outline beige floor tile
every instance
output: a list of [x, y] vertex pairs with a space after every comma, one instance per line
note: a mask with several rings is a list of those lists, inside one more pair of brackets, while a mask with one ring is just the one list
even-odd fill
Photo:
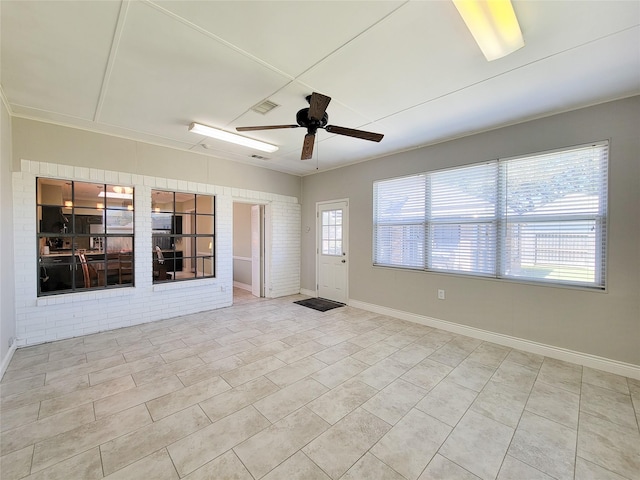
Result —
[[233, 448], [235, 452], [250, 472], [256, 478], [260, 478], [273, 469], [331, 426], [310, 410], [303, 407]]
[[67, 432], [49, 438], [36, 444], [33, 459], [32, 472], [41, 470], [86, 450], [100, 445], [152, 422], [145, 405], [139, 405], [114, 415], [81, 426]]
[[25, 356], [16, 358], [7, 368], [6, 371], [10, 372], [15, 370], [24, 369], [37, 365], [45, 363], [49, 361], [49, 353], [42, 353], [37, 355]]
[[2, 379], [3, 382], [12, 382], [16, 380], [24, 379], [44, 373], [51, 373], [57, 370], [63, 369], [74, 366], [81, 365], [86, 363], [86, 357], [85, 353], [79, 354], [70, 353], [69, 355], [59, 360], [39, 364], [26, 368], [5, 372], [5, 373]]
[[585, 383], [582, 387], [582, 393], [580, 401], [580, 411], [612, 422], [619, 425], [634, 428], [638, 428], [634, 409], [630, 395], [616, 392], [616, 391]]
[[452, 367], [440, 363], [429, 359], [425, 359], [402, 375], [403, 379], [412, 383], [428, 391], [434, 387], [448, 375], [452, 371]]
[[183, 476], [192, 472], [270, 425], [269, 421], [265, 418], [251, 405], [224, 418], [168, 446], [168, 451], [179, 474]]
[[103, 359], [87, 362], [69, 367], [52, 371], [46, 373], [46, 377], [45, 384], [59, 381], [65, 377], [81, 376], [89, 374], [111, 367], [125, 363], [124, 357], [120, 354], [117, 354]]
[[166, 378], [161, 382], [153, 383], [128, 389], [112, 395], [99, 399], [94, 402], [94, 408], [97, 420], [154, 399], [183, 388], [183, 385], [176, 376]]
[[582, 375], [582, 367], [578, 365], [572, 364], [559, 360], [549, 358], [545, 358], [538, 375], [538, 380], [553, 386], [565, 389], [571, 392], [579, 394], [581, 389]]
[[167, 377], [173, 376], [181, 372], [185, 371], [204, 365], [204, 362], [197, 356], [192, 356], [167, 364], [163, 364], [144, 370], [133, 373], [132, 376], [137, 385], [140, 386], [146, 384], [158, 382]]
[[468, 359], [475, 362], [494, 368], [498, 367], [510, 352], [510, 348], [497, 345], [489, 342], [485, 342], [480, 345], [469, 355]]
[[576, 461], [575, 480], [629, 480], [600, 466], [577, 456]]
[[326, 387], [311, 378], [307, 378], [277, 391], [255, 402], [254, 405], [270, 422], [275, 422], [293, 412], [328, 391]]
[[207, 480], [218, 479], [241, 480], [253, 480], [253, 478], [246, 468], [231, 449], [230, 450], [211, 461], [184, 477], [184, 480]]
[[141, 344], [137, 344], [133, 347], [128, 347], [124, 350], [123, 354], [127, 362], [132, 362], [144, 358], [170, 352], [177, 349], [184, 348], [187, 346], [181, 339], [177, 339], [160, 343], [146, 342], [150, 344], [141, 348]]
[[361, 351], [361, 347], [358, 346], [347, 341], [328, 347], [324, 350], [313, 355], [313, 357], [323, 362], [328, 365], [335, 363], [360, 351]]
[[525, 411], [518, 426], [509, 450], [509, 455], [559, 480], [569, 480], [573, 479], [576, 450], [576, 430], [567, 427], [542, 417]]
[[56, 382], [48, 385], [45, 385], [10, 395], [3, 398], [0, 404], [3, 409], [9, 409], [18, 407], [30, 403], [35, 403], [47, 400], [81, 389], [87, 388], [89, 385], [88, 375], [86, 376], [76, 377], [68, 379], [64, 379], [60, 382]]
[[330, 477], [324, 472], [302, 452], [299, 451], [266, 475], [262, 480], [280, 480], [284, 479], [291, 480], [330, 480]]
[[[234, 306], [16, 350], [0, 387], [0, 438], [2, 478], [101, 478], [103, 460], [110, 479], [176, 479], [233, 478], [247, 480], [254, 478], [232, 448], [241, 449], [256, 475], [268, 480], [348, 478], [395, 479], [404, 472], [407, 480], [545, 479], [600, 480], [635, 479], [640, 468], [640, 381], [631, 379], [346, 306], [330, 312], [317, 312], [291, 303], [303, 294], [277, 299], [257, 299], [248, 292], [234, 293]], [[326, 428], [304, 445], [315, 429], [305, 429], [307, 423]], [[453, 429], [436, 454], [439, 433]]]
[[421, 400], [427, 395], [427, 391], [411, 383], [401, 379], [397, 379], [367, 401], [363, 404], [362, 408], [375, 415], [390, 425], [394, 425]]
[[91, 387], [78, 390], [46, 400], [42, 400], [41, 404], [39, 417], [44, 418], [78, 406], [92, 403], [111, 396], [131, 390], [136, 386], [130, 376], [126, 376]]
[[334, 424], [345, 416], [350, 413], [379, 392], [376, 389], [356, 380], [349, 380], [327, 392], [311, 402], [306, 406], [309, 408], [330, 424]]
[[419, 410], [413, 409], [382, 437], [379, 442], [372, 447], [371, 453], [408, 479], [414, 480], [418, 477], [436, 453], [451, 432], [451, 427]]
[[348, 380], [368, 368], [368, 365], [352, 357], [347, 357], [319, 371], [312, 375], [313, 378], [329, 388], [333, 388]]
[[473, 390], [480, 392], [495, 372], [495, 368], [484, 365], [468, 359], [466, 359], [457, 366], [447, 377], [448, 380]]
[[40, 403], [34, 403], [28, 404], [10, 409], [3, 408], [0, 403], [0, 432], [3, 432], [33, 422], [37, 421], [40, 407]]
[[626, 377], [621, 376], [587, 367], [583, 367], [583, 374], [582, 381], [584, 383], [616, 391], [616, 392], [628, 395], [630, 392]]
[[207, 379], [217, 376], [221, 374], [235, 369], [245, 364], [245, 362], [233, 354], [232, 356], [221, 359], [208, 364], [201, 365], [192, 369], [177, 373], [177, 375], [185, 386], [189, 386]]
[[528, 392], [521, 391], [491, 380], [480, 393], [470, 408], [470, 410], [502, 423], [515, 429], [517, 426], [523, 411], [529, 395]]
[[392, 354], [398, 350], [398, 348], [383, 342], [380, 342], [369, 346], [352, 355], [352, 358], [364, 362], [370, 366], [373, 365]]
[[255, 348], [238, 353], [236, 356], [246, 364], [255, 362], [263, 358], [275, 355], [291, 348], [291, 346], [279, 340], [278, 340], [255, 347]]
[[200, 403], [200, 405], [210, 419], [214, 422], [226, 416], [236, 412], [277, 391], [278, 387], [265, 377], [260, 377], [256, 379], [238, 386], [232, 389], [222, 393]]
[[490, 381], [527, 394], [528, 395], [534, 384], [538, 375], [538, 371], [536, 368], [523, 365], [505, 360], [495, 372]]
[[287, 363], [292, 363], [301, 359], [319, 352], [325, 349], [325, 346], [313, 340], [294, 346], [282, 352], [277, 353], [273, 356]]
[[637, 429], [621, 426], [608, 421], [585, 413], [581, 413], [579, 422], [577, 455], [608, 470], [633, 480], [640, 471], [640, 434]]
[[50, 416], [26, 425], [3, 432], [1, 437], [0, 450], [3, 455], [36, 443], [45, 439], [73, 429], [80, 426], [95, 420], [92, 404], [87, 404], [74, 408], [70, 409], [56, 415]]
[[466, 412], [469, 407], [474, 401], [479, 394], [475, 391], [467, 388], [445, 379], [432, 389], [420, 402], [416, 404], [416, 408], [422, 411], [452, 427], [454, 427]]
[[215, 377], [175, 391], [166, 395], [154, 399], [147, 402], [147, 407], [152, 417], [155, 421], [191, 406], [197, 404], [223, 392], [232, 389], [221, 377]]
[[505, 359], [507, 361], [517, 363], [521, 365], [536, 369], [540, 368], [543, 362], [544, 358], [543, 356], [519, 350], [513, 349], [509, 353]]
[[302, 449], [305, 454], [334, 480], [342, 475], [374, 444], [390, 429], [390, 425], [364, 410], [359, 408], [344, 418]]
[[449, 343], [443, 346], [430, 355], [429, 358], [434, 361], [453, 367], [457, 367], [465, 358], [469, 356], [470, 352]]
[[357, 379], [379, 390], [381, 390], [398, 378], [407, 372], [408, 368], [404, 365], [395, 360], [390, 357], [388, 357], [363, 371], [355, 377]]
[[513, 436], [513, 429], [481, 415], [468, 411], [458, 424], [441, 448], [439, 453], [472, 473], [485, 480], [492, 479], [496, 477]]
[[165, 448], [163, 448], [137, 461], [124, 468], [104, 477], [107, 480], [132, 480], [137, 479], [160, 480], [177, 480], [179, 477]]
[[405, 477], [404, 477], [370, 453], [366, 453], [363, 457], [358, 460], [346, 473], [343, 477], [339, 477], [343, 480], [405, 480]]
[[532, 467], [509, 455], [507, 455], [500, 470], [497, 480], [554, 480], [554, 478]]
[[[444, 457], [438, 454], [437, 453], [417, 480], [480, 480], [480, 478]], [[522, 480], [526, 479], [518, 479]]]
[[108, 475], [148, 455], [197, 431], [211, 423], [199, 406], [193, 406], [148, 425], [142, 427], [125, 435], [100, 445], [104, 474]]
[[35, 446], [31, 445], [25, 448], [6, 454], [2, 453], [0, 457], [0, 477], [4, 480], [15, 480], [20, 479], [28, 475], [30, 471], [34, 447]]
[[100, 455], [97, 447], [89, 450], [67, 459], [50, 467], [26, 477], [25, 480], [68, 480], [73, 479], [92, 480], [103, 479]]
[[141, 359], [121, 364], [90, 373], [89, 377], [91, 385], [96, 385], [111, 380], [132, 374], [144, 370], [161, 365], [165, 365], [165, 362], [160, 355], [152, 355], [154, 356], [145, 357]]
[[528, 411], [562, 424], [575, 430], [578, 425], [578, 416], [580, 405], [580, 395], [540, 382], [536, 382], [531, 392], [525, 408]]
[[6, 397], [18, 394], [44, 386], [44, 383], [46, 374], [42, 373], [34, 376], [11, 382], [4, 382], [0, 383], [0, 398], [4, 399]]
[[367, 347], [383, 340], [389, 337], [391, 335], [379, 331], [373, 330], [351, 338], [350, 342], [355, 344], [363, 348]]
[[240, 367], [234, 370], [224, 373], [221, 375], [230, 385], [234, 387], [255, 379], [286, 365], [286, 363], [279, 359], [273, 356], [270, 356], [249, 364]]
[[306, 357], [300, 360], [287, 365], [265, 375], [266, 377], [281, 388], [296, 382], [328, 366], [321, 361], [312, 357]]

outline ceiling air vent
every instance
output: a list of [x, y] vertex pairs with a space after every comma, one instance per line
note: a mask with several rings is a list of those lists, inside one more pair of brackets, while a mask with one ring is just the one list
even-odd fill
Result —
[[263, 114], [263, 115], [267, 113], [275, 108], [279, 106], [279, 105], [275, 103], [268, 100], [265, 100], [265, 101], [258, 104], [252, 107], [251, 106], [251, 110], [257, 113]]

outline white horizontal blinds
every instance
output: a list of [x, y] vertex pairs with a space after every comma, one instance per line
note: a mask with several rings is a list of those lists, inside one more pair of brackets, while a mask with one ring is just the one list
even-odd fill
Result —
[[503, 216], [505, 224], [505, 235], [502, 253], [503, 276], [542, 281], [603, 287], [605, 282], [608, 143], [591, 145], [522, 158], [502, 161], [505, 181]]
[[414, 268], [424, 268], [425, 220], [425, 174], [374, 182], [374, 265], [400, 266]]
[[496, 216], [497, 178], [498, 172], [497, 161], [430, 173], [428, 175], [428, 204], [429, 208], [428, 221], [428, 256], [427, 269], [479, 275], [496, 275], [497, 220]]

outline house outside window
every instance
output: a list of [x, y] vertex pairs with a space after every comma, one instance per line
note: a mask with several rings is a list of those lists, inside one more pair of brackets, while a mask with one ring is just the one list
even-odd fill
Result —
[[129, 186], [61, 180], [41, 177], [37, 179], [36, 189], [37, 221], [38, 296], [102, 289], [113, 287], [134, 286], [134, 216], [133, 187]]
[[215, 277], [215, 196], [158, 190], [152, 190], [152, 198], [151, 219], [152, 227], [153, 283], [160, 283], [194, 279]]
[[374, 182], [374, 265], [418, 269], [430, 271], [590, 287], [604, 289], [606, 282], [606, 243], [608, 164], [608, 141], [560, 150]]

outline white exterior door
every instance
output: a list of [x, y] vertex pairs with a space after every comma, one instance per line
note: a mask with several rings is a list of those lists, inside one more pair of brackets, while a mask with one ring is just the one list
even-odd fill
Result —
[[317, 259], [317, 272], [318, 296], [341, 303], [347, 303], [348, 297], [348, 201], [342, 200], [334, 202], [317, 204], [317, 228], [318, 236]]

